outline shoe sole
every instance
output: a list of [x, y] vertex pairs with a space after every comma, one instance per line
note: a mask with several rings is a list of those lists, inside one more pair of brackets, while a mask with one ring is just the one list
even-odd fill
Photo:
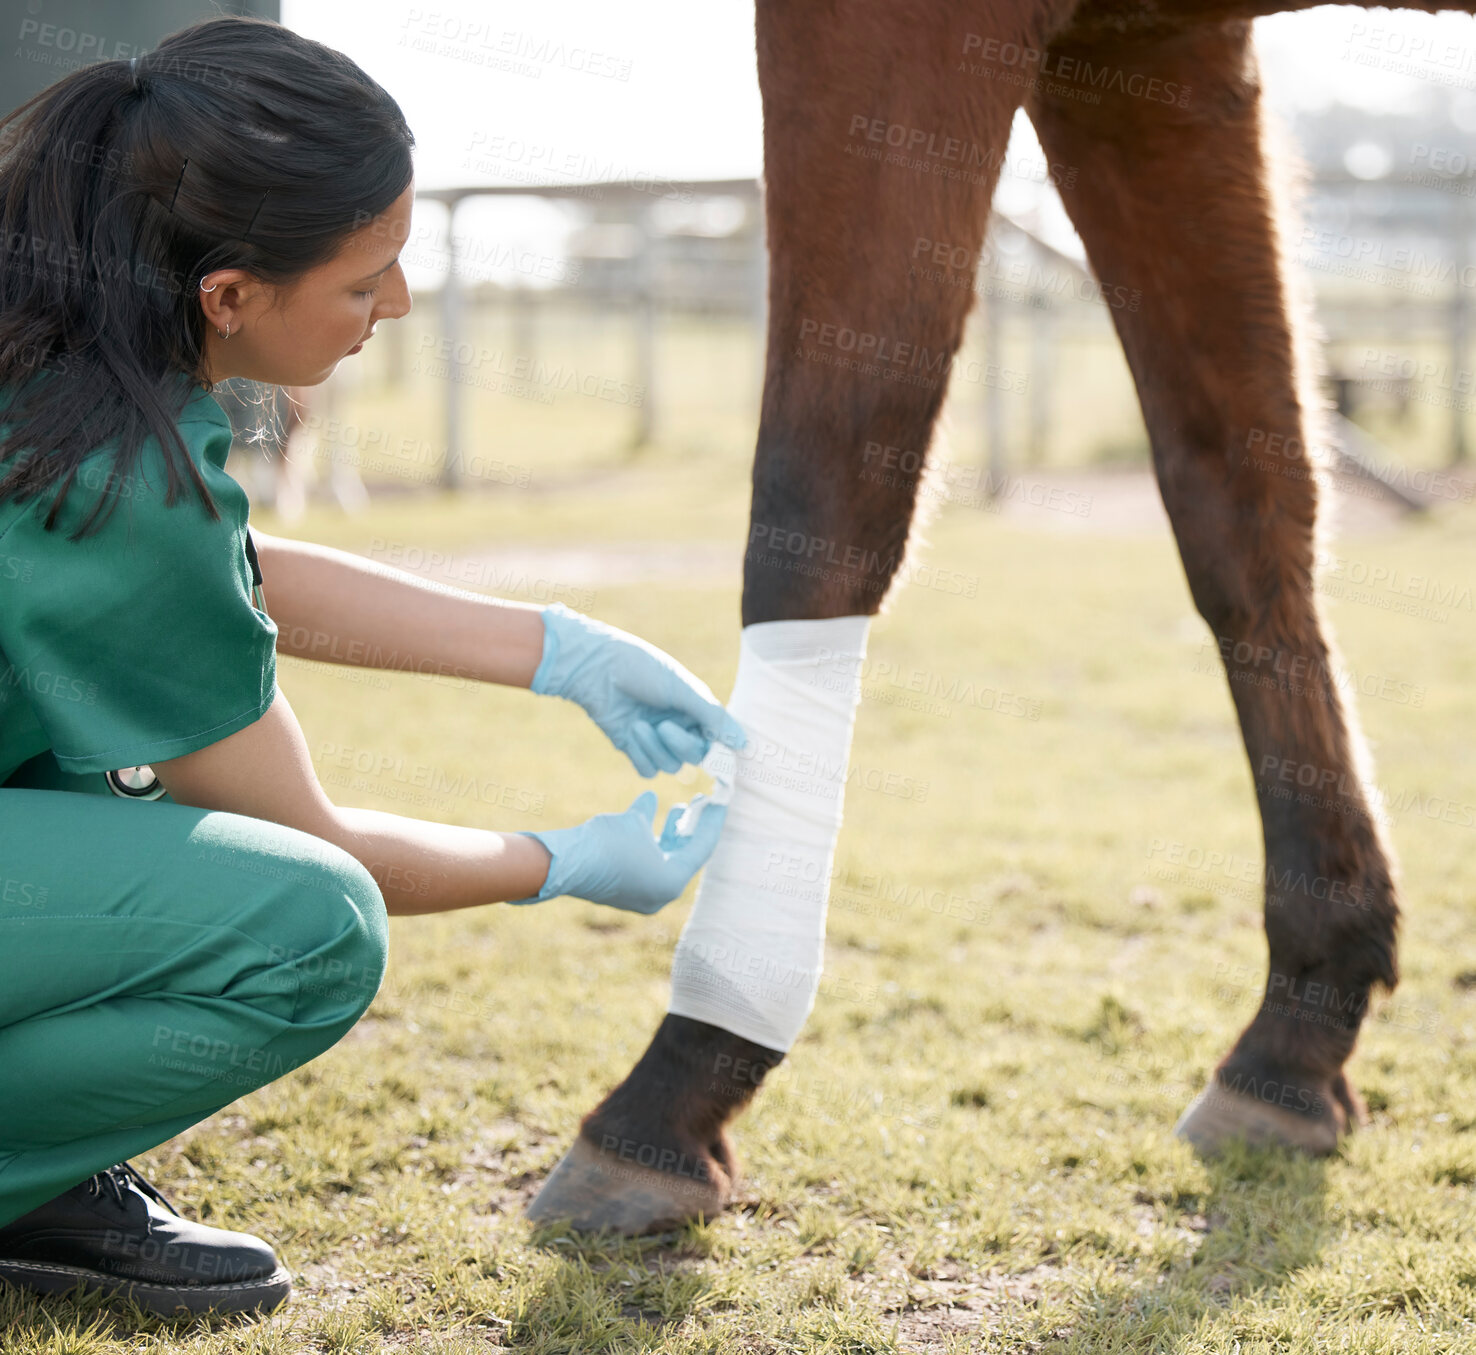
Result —
[[291, 1274], [283, 1267], [260, 1279], [219, 1285], [172, 1285], [131, 1280], [81, 1268], [52, 1263], [8, 1260], [0, 1260], [0, 1279], [25, 1289], [48, 1294], [71, 1292], [80, 1282], [87, 1291], [129, 1297], [141, 1308], [157, 1316], [202, 1315], [211, 1311], [222, 1314], [269, 1311], [279, 1306], [291, 1293]]

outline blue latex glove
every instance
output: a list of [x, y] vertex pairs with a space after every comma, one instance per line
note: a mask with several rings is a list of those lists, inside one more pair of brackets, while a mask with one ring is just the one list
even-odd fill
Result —
[[659, 841], [652, 834], [657, 795], [643, 791], [625, 812], [600, 814], [572, 828], [524, 832], [540, 841], [552, 856], [547, 878], [538, 896], [509, 901], [516, 904], [532, 904], [563, 894], [646, 914], [654, 913], [680, 895], [694, 874], [704, 865], [716, 846], [726, 815], [726, 806], [706, 802], [692, 834], [682, 837], [676, 829], [686, 805], [672, 807]]
[[702, 681], [663, 651], [633, 635], [555, 603], [542, 609], [545, 632], [543, 656], [530, 685], [533, 692], [558, 696], [580, 705], [619, 749], [628, 756], [641, 776], [652, 777], [658, 771], [675, 772], [685, 763], [699, 764], [714, 739], [734, 749], [744, 748], [748, 736]]

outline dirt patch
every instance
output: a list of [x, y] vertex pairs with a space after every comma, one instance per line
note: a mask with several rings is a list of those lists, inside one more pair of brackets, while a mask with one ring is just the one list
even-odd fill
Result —
[[[1039, 1304], [1043, 1279], [1060, 1277], [1060, 1270], [1049, 1266], [1039, 1266], [1017, 1275], [971, 1276], [952, 1268], [938, 1268], [925, 1280], [911, 1281], [905, 1302], [894, 1302], [883, 1307], [884, 1315], [898, 1314], [898, 1344], [900, 1349], [920, 1353], [947, 1350], [959, 1336], [998, 1334], [998, 1317], [1003, 1310]], [[1024, 1351], [1032, 1347], [1021, 1344], [1017, 1348]]]
[[[485, 586], [502, 595], [578, 603], [575, 591], [655, 582], [737, 587], [742, 580], [743, 542], [735, 541], [669, 541], [633, 540], [590, 543], [493, 543], [449, 558], [429, 548], [408, 555], [435, 561], [412, 571], [453, 583]], [[1126, 470], [1032, 472], [1010, 477], [995, 497], [987, 501], [977, 494], [949, 507], [949, 515], [976, 516], [983, 531], [994, 521], [1029, 530], [1121, 536], [1169, 535], [1170, 527], [1152, 471], [1137, 468]], [[1322, 511], [1329, 540], [1391, 530], [1401, 519], [1402, 509], [1343, 477], [1323, 497]]]
[[[1122, 469], [1031, 471], [1008, 477], [993, 500], [977, 503], [978, 510], [1015, 526], [1050, 531], [1132, 536], [1168, 533], [1171, 529], [1153, 471], [1147, 467]], [[1344, 474], [1329, 479], [1319, 505], [1329, 537], [1353, 536], [1389, 530], [1401, 520], [1404, 510], [1369, 483]]]

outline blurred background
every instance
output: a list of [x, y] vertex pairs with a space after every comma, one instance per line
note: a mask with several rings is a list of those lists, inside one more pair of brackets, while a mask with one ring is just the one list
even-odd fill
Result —
[[[1262, 1001], [1265, 946], [1255, 792], [1214, 637], [1194, 610], [1149, 466], [1144, 426], [1110, 320], [1133, 281], [1091, 278], [1024, 119], [1006, 159], [963, 358], [1022, 374], [1006, 391], [954, 378], [919, 570], [872, 629], [829, 909], [824, 984], [806, 1032], [736, 1132], [750, 1180], [742, 1206], [671, 1253], [528, 1245], [520, 1211], [590, 1110], [641, 1053], [665, 1009], [670, 955], [689, 903], [637, 920], [581, 901], [392, 920], [392, 970], [369, 1015], [339, 1047], [150, 1154], [155, 1180], [296, 1251], [301, 1332], [252, 1340], [250, 1349], [458, 1355], [468, 1350], [985, 1349], [1067, 1352], [1377, 1349], [1431, 1355], [1474, 1348], [1476, 1053], [1476, 768], [1467, 734], [1476, 727], [1472, 304], [1476, 288], [1476, 18], [1325, 7], [1257, 25], [1268, 102], [1305, 166], [1305, 206], [1284, 247], [1325, 333], [1326, 401], [1340, 412], [1313, 458], [1330, 472], [1336, 547], [1321, 562], [1319, 592], [1344, 657], [1333, 668], [1372, 745], [1403, 875], [1402, 985], [1371, 1012], [1353, 1071], [1378, 1124], [1330, 1163], [1203, 1169], [1171, 1137], [1172, 1123]], [[404, 259], [415, 306], [306, 395], [299, 422], [252, 390], [217, 393], [241, 428], [231, 470], [253, 497], [252, 523], [459, 585], [584, 610], [660, 645], [726, 696], [736, 667], [741, 573], [763, 361], [765, 270], [752, 3], [289, 0], [256, 9], [350, 54], [398, 99], [417, 138], [417, 205]], [[450, 675], [283, 657], [277, 668], [332, 802], [482, 828], [547, 829], [625, 806], [641, 786], [622, 756], [567, 704]], [[0, 106], [11, 106], [85, 61], [137, 54], [213, 8], [199, 0], [1, 0]], [[11, 1343], [39, 1355], [124, 1355], [142, 1346], [60, 1327], [37, 1308]], [[655, 783], [667, 799], [701, 788], [689, 769]], [[238, 1335], [185, 1345], [221, 1355]]]
[[[223, 392], [242, 428], [243, 479], [256, 500], [291, 521], [316, 499], [358, 514], [374, 495], [490, 491], [506, 497], [542, 493], [605, 471], [680, 461], [742, 487], [755, 436], [765, 334], [765, 254], [761, 196], [761, 110], [754, 69], [751, 4], [603, 6], [584, 0], [426, 7], [362, 0], [348, 12], [332, 0], [285, 0], [235, 8], [272, 17], [349, 53], [397, 97], [417, 137], [417, 199], [412, 238], [402, 255], [416, 307], [312, 393], [296, 420], [258, 391]], [[1476, 38], [1471, 17], [1328, 7], [1259, 21], [1257, 34], [1270, 103], [1302, 162], [1306, 192], [1286, 247], [1327, 337], [1325, 390], [1339, 411], [1333, 442], [1313, 456], [1342, 471], [1358, 503], [1400, 511], [1432, 498], [1462, 497], [1476, 420], [1470, 333], [1476, 269]], [[964, 355], [1028, 374], [1015, 392], [954, 380], [945, 424], [948, 495], [964, 508], [1030, 513], [1019, 484], [1069, 484], [1094, 498], [1094, 513], [1051, 515], [1060, 524], [1157, 510], [1145, 484], [1147, 441], [1101, 289], [1094, 284], [1026, 118], [1020, 115], [1000, 185]], [[201, 3], [11, 0], [13, 44], [2, 65], [6, 107], [86, 60], [144, 51], [164, 33], [213, 9]], [[1131, 288], [1108, 299], [1131, 305]]]

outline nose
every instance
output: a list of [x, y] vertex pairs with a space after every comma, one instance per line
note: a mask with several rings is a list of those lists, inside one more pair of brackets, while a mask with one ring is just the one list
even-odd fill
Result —
[[412, 305], [411, 294], [402, 268], [398, 260], [384, 277], [389, 285], [384, 290], [376, 318], [398, 319], [409, 313]]

